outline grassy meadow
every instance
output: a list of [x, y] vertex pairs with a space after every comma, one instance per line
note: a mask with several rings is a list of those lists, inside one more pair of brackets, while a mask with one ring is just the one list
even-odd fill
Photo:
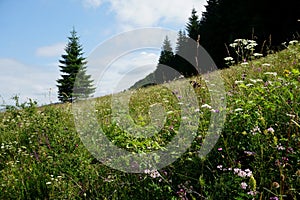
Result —
[[[192, 132], [194, 138], [189, 148], [173, 163], [159, 170], [152, 169], [141, 173], [127, 173], [110, 168], [97, 160], [84, 145], [76, 128], [71, 104], [62, 104], [37, 107], [35, 102], [19, 102], [16, 97], [16, 106], [11, 106], [0, 115], [0, 199], [174, 199], [234, 199], [238, 200], [251, 199], [273, 200], [278, 199], [295, 200], [300, 198], [300, 43], [292, 43], [285, 50], [259, 59], [254, 59], [211, 74], [219, 73], [223, 78], [226, 95], [218, 97], [226, 102], [226, 110], [212, 107], [208, 84], [212, 84], [200, 76], [190, 78], [197, 81], [199, 86], [194, 89], [199, 103], [199, 109], [195, 108], [192, 117], [197, 117], [199, 126], [197, 130], [186, 130]], [[113, 99], [112, 95], [96, 99], [95, 111], [99, 124], [109, 140], [117, 146], [132, 152], [150, 152], [162, 149], [177, 136], [182, 118], [181, 107], [183, 103], [178, 95], [183, 80], [175, 80], [171, 90], [165, 85], [152, 86], [133, 91], [129, 103], [129, 111], [126, 116], [137, 124], [146, 127], [151, 131], [151, 126], [146, 126], [153, 120], [149, 114], [149, 109], [159, 101], [167, 114], [166, 120], [161, 129], [150, 137], [136, 137], [123, 129], [113, 117], [112, 103]], [[198, 154], [205, 139], [212, 115], [216, 116], [226, 111], [226, 118], [222, 132], [214, 148], [204, 157], [199, 157]]]

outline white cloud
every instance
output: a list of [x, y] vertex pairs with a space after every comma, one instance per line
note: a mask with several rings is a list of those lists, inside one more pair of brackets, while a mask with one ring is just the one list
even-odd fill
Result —
[[102, 4], [102, 0], [83, 0], [83, 5], [88, 8], [96, 8], [100, 6]]
[[[11, 99], [12, 96], [18, 95], [20, 99], [20, 102], [25, 102], [30, 98], [38, 101], [39, 105], [44, 104], [48, 104], [52, 102], [57, 102], [57, 97], [56, 80], [59, 76], [58, 70], [55, 70], [46, 66], [30, 66], [13, 59], [4, 58], [0, 58], [0, 67], [1, 71], [0, 76], [0, 95], [5, 102], [5, 104], [15, 104]], [[0, 105], [4, 102], [0, 101]]]
[[157, 26], [170, 24], [175, 25], [184, 25], [191, 14], [192, 7], [197, 10], [200, 17], [202, 12], [205, 11], [206, 0], [141, 0], [82, 0], [84, 7], [90, 7], [95, 8], [99, 7], [105, 3], [109, 4], [111, 12], [115, 13], [116, 19], [119, 23], [118, 27], [121, 27], [123, 31], [131, 30], [132, 28], [141, 27]]
[[36, 50], [36, 55], [42, 57], [57, 57], [63, 54], [64, 52], [64, 48], [65, 50], [66, 43], [62, 42], [58, 43], [56, 43], [51, 45], [40, 47]]
[[117, 15], [116, 19], [123, 23], [127, 23], [136, 26], [156, 26], [161, 23], [165, 24], [170, 23], [178, 25], [185, 24], [187, 20], [191, 13], [193, 7], [197, 10], [199, 15], [205, 10], [204, 5], [206, 4], [206, 0], [184, 0], [186, 1], [178, 0], [142, 0], [144, 1], [136, 0], [126, 0], [128, 1], [120, 0], [107, 0], [111, 6], [111, 10]]
[[149, 52], [143, 51], [138, 51], [136, 52], [132, 52], [121, 57], [113, 61], [106, 69], [102, 77], [98, 77], [99, 81], [96, 87], [96, 92], [95, 96], [100, 96], [105, 94], [114, 93], [121, 91], [128, 88], [138, 81], [145, 77], [150, 73], [154, 71], [156, 67], [159, 55], [159, 52], [155, 52], [153, 51]]

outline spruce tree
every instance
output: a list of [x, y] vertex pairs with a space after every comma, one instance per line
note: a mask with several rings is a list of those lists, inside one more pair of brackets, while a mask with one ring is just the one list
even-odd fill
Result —
[[175, 54], [176, 54], [185, 55], [183, 54], [187, 51], [185, 49], [187, 45], [186, 46], [187, 41], [187, 37], [185, 31], [179, 30], [175, 49]]
[[175, 54], [172, 65], [174, 69], [176, 69], [180, 74], [186, 76], [184, 77], [189, 77], [195, 75], [199, 74], [198, 73], [197, 69], [194, 67], [196, 66], [195, 62], [196, 50], [197, 50], [195, 44], [196, 44], [194, 40], [186, 36], [185, 31], [179, 30], [175, 50]]
[[194, 7], [192, 10], [192, 11], [191, 15], [188, 20], [188, 22], [186, 26], [187, 34], [188, 32], [188, 37], [194, 39], [192, 40], [198, 41], [198, 37], [200, 33], [200, 22], [198, 14], [197, 16], [197, 12]]
[[155, 76], [156, 80], [160, 83], [162, 83], [165, 81], [171, 80], [175, 78], [173, 73], [171, 72], [170, 68], [172, 68], [172, 64], [174, 57], [173, 48], [172, 50], [171, 42], [168, 37], [169, 36], [166, 36], [163, 43], [158, 65], [156, 70], [155, 72]]
[[163, 43], [162, 49], [159, 60], [159, 64], [169, 65], [172, 60], [174, 55], [173, 52], [171, 45], [171, 41], [169, 40], [168, 36], [166, 36]]
[[197, 12], [193, 7], [192, 11], [191, 16], [190, 16], [186, 25], [187, 37], [188, 35], [187, 41], [185, 44], [185, 46], [189, 47], [184, 49], [185, 53], [185, 58], [189, 61], [186, 65], [184, 71], [186, 76], [190, 76], [197, 75], [198, 73], [198, 64], [199, 56], [198, 51], [200, 39], [200, 22], [198, 14], [197, 16]]
[[86, 65], [87, 63], [86, 58], [83, 57], [83, 49], [79, 42], [79, 38], [74, 28], [71, 32], [71, 36], [68, 37], [69, 41], [65, 49], [65, 54], [61, 55], [62, 59], [58, 60], [61, 65], [59, 65], [61, 74], [61, 78], [57, 80], [58, 94], [58, 99], [62, 102], [73, 102], [81, 98], [88, 98], [96, 90], [93, 87], [93, 80], [91, 80], [91, 76], [86, 74]]

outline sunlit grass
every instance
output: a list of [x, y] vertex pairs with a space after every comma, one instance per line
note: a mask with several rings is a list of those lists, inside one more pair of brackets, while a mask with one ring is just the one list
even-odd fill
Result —
[[[11, 107], [4, 113], [0, 113], [0, 199], [74, 199], [78, 198], [99, 199], [253, 199], [297, 199], [300, 195], [300, 174], [299, 153], [300, 137], [299, 133], [300, 97], [300, 45], [296, 43], [291, 45], [284, 51], [226, 69], [220, 71], [226, 89], [227, 113], [225, 125], [221, 136], [213, 150], [203, 160], [197, 156], [209, 125], [211, 113], [218, 111], [211, 107], [210, 95], [205, 84], [210, 84], [200, 77], [194, 77], [188, 80], [197, 80], [200, 86], [195, 89], [199, 104], [199, 109], [194, 109], [199, 116], [199, 127], [191, 146], [184, 154], [171, 165], [157, 171], [147, 171], [143, 174], [130, 174], [111, 169], [95, 159], [82, 143], [74, 125], [75, 122], [71, 104], [54, 105], [37, 108], [33, 102]], [[151, 128], [151, 108], [159, 104], [163, 106], [165, 113], [165, 122], [159, 131], [149, 138], [137, 137], [128, 131], [124, 131], [113, 117], [112, 103], [121, 93], [98, 98], [95, 108], [98, 122], [108, 138], [117, 146], [132, 152], [150, 152], [165, 147], [177, 133], [182, 118], [180, 92], [175, 89], [171, 90], [165, 84], [126, 92], [131, 95], [127, 117], [141, 127]], [[177, 80], [178, 90], [183, 80]]]

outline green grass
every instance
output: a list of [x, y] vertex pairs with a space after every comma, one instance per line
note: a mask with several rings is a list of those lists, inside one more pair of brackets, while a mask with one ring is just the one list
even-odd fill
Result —
[[[215, 73], [220, 73], [223, 79], [226, 92], [226, 110], [220, 110], [219, 114], [226, 111], [226, 119], [222, 133], [217, 143], [209, 154], [204, 159], [197, 156], [205, 137], [213, 111], [201, 106], [205, 104], [212, 104], [206, 83], [203, 77], [193, 77], [192, 80], [196, 80], [203, 86], [195, 89], [200, 109], [197, 113], [199, 126], [196, 131], [190, 148], [173, 163], [158, 170], [159, 176], [154, 178], [154, 173], [125, 173], [106, 166], [93, 157], [82, 142], [76, 128], [71, 104], [36, 107], [33, 101], [9, 108], [5, 113], [0, 113], [0, 199], [166, 199], [268, 199], [272, 197], [280, 199], [300, 199], [300, 137], [299, 133], [300, 97], [300, 44], [295, 44], [280, 52], [260, 59], [251, 61], [246, 65], [237, 65]], [[114, 144], [130, 152], [147, 153], [164, 148], [178, 133], [181, 120], [181, 100], [176, 97], [181, 91], [183, 80], [174, 81], [172, 90], [167, 89], [168, 85], [157, 86], [136, 90], [131, 96], [128, 113], [124, 112], [124, 117], [129, 119], [121, 127], [113, 116], [112, 103], [118, 95], [101, 97], [96, 100], [95, 111], [100, 127]], [[157, 102], [162, 104], [167, 114], [160, 130], [149, 137], [144, 138], [123, 129], [127, 122], [130, 128], [131, 121], [152, 132], [151, 117], [148, 113]], [[194, 131], [189, 126], [185, 131]], [[217, 114], [216, 110], [222, 108], [213, 108]], [[251, 192], [256, 194], [252, 197]]]

